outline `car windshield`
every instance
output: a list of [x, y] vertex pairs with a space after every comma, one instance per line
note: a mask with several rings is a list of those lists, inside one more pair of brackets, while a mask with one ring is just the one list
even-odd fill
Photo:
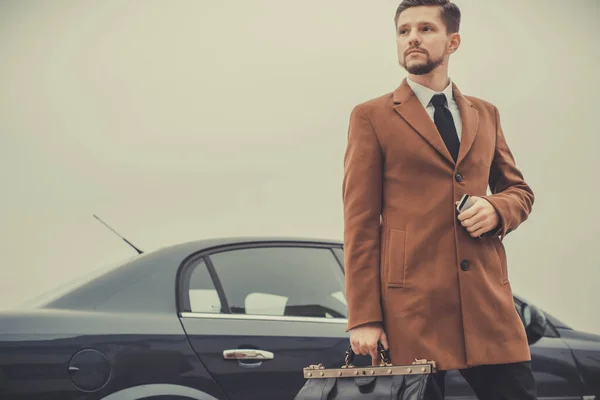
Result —
[[128, 259], [123, 260], [99, 267], [85, 274], [65, 283], [64, 283], [45, 293], [32, 299], [26, 301], [20, 306], [27, 308], [37, 308], [42, 307], [63, 296], [74, 289], [102, 276], [120, 267], [127, 262], [131, 260], [131, 258]]

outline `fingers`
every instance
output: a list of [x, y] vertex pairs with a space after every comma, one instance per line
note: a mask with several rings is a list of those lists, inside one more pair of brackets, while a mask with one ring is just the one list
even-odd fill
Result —
[[485, 228], [487, 224], [487, 220], [483, 219], [479, 219], [478, 221], [474, 220], [468, 222], [471, 222], [463, 225], [470, 234], [472, 234], [477, 231]]
[[461, 225], [466, 228], [473, 227], [481, 223], [487, 223], [489, 218], [489, 213], [487, 213], [484, 206], [480, 203], [474, 205], [469, 209], [458, 215], [458, 219], [461, 221]]
[[363, 337], [355, 339], [351, 339], [351, 347], [353, 352], [358, 355], [364, 355], [371, 354], [371, 345], [370, 347]]
[[389, 346], [387, 336], [385, 333], [385, 332], [382, 331], [382, 333], [379, 339], [384, 349], [388, 350], [389, 348]]
[[363, 353], [365, 355], [371, 355], [371, 357], [374, 357], [379, 358], [378, 353], [377, 342], [375, 341], [368, 341], [370, 342], [365, 342], [362, 347]]
[[377, 345], [376, 345], [370, 350], [369, 354], [371, 355], [373, 365], [378, 365], [380, 362], [380, 358], [379, 353], [377, 347]]
[[359, 339], [351, 340], [351, 347], [354, 353], [358, 355], [366, 355], [370, 353], [368, 346], [366, 346], [366, 344], [362, 338]]
[[[466, 228], [468, 229], [478, 224], [485, 223], [485, 215], [478, 213], [469, 218], [463, 218], [463, 220], [461, 220], [461, 225]], [[460, 220], [460, 215], [459, 218]]]
[[[378, 335], [360, 335], [362, 336], [351, 337], [350, 343], [352, 350], [355, 354], [366, 355], [370, 355], [373, 357], [379, 358], [378, 345]], [[387, 339], [386, 337], [385, 340], [384, 348], [388, 349]]]
[[489, 230], [484, 227], [479, 229], [469, 234], [473, 237], [479, 237], [484, 234], [488, 232]]
[[375, 366], [377, 366], [381, 364], [381, 357], [380, 359], [379, 355], [371, 355], [371, 359], [372, 364], [370, 365]]
[[381, 357], [379, 353], [378, 344], [380, 341], [385, 350], [389, 348], [387, 337], [382, 328], [378, 323], [377, 325], [365, 326], [355, 328], [351, 331], [350, 340], [350, 344], [353, 352], [358, 355], [370, 355], [372, 359], [373, 365], [380, 365]]
[[366, 355], [370, 355], [373, 357], [378, 357], [377, 354], [378, 354], [377, 349], [377, 345], [370, 345], [365, 342], [358, 346], [357, 347], [358, 351], [354, 350], [355, 354]]
[[485, 209], [485, 206], [482, 201], [476, 203], [469, 209], [459, 214], [457, 218], [461, 221], [461, 225], [469, 232], [470, 236], [477, 238], [491, 230], [494, 223], [492, 218], [488, 214]]
[[361, 353], [359, 353], [363, 355], [367, 355], [371, 354], [371, 352], [370, 348], [368, 344], [363, 342], [361, 346], [360, 347]]
[[463, 221], [470, 218], [474, 216], [480, 211], [481, 207], [476, 203], [468, 209], [462, 212], [458, 215], [458, 220]]
[[350, 338], [350, 344], [353, 352], [358, 355], [358, 354], [362, 354], [362, 350], [361, 348], [362, 344], [361, 341], [361, 336], [357, 335], [353, 331]]
[[[481, 211], [485, 209], [487, 201], [486, 200], [476, 196], [472, 196], [469, 198], [473, 201], [473, 205], [468, 209], [462, 212], [458, 215], [458, 219], [461, 221], [468, 219], [476, 215]], [[456, 201], [455, 204], [458, 205], [459, 201]]]

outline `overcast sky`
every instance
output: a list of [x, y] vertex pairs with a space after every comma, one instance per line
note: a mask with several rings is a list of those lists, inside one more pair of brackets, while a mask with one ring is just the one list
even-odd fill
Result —
[[[349, 113], [355, 104], [394, 90], [406, 75], [397, 62], [392, 18], [399, 0], [211, 1], [0, 1], [0, 6], [0, 269], [0, 306], [10, 307], [92, 269], [134, 256], [135, 252], [91, 216], [96, 213], [141, 248], [148, 251], [179, 242], [218, 236], [257, 235], [288, 235], [342, 239], [341, 183]], [[537, 196], [530, 219], [505, 239], [513, 290], [576, 328], [600, 334], [600, 315], [597, 311], [600, 282], [599, 207], [600, 133], [595, 123], [600, 97], [599, 1], [593, 0], [504, 0], [500, 1], [456, 0], [463, 13], [461, 48], [451, 59], [450, 75], [462, 92], [489, 100], [499, 108], [505, 135], [523, 173]]]

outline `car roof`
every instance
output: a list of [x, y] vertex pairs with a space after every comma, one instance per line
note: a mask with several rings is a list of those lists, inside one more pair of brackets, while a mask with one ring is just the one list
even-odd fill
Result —
[[200, 240], [190, 241], [162, 247], [151, 253], [164, 252], [177, 252], [182, 254], [189, 254], [192, 252], [198, 252], [220, 247], [241, 244], [264, 243], [295, 243], [318, 244], [342, 246], [343, 242], [339, 240], [322, 238], [318, 238], [287, 236], [240, 236], [236, 237], [229, 237], [211, 238]]

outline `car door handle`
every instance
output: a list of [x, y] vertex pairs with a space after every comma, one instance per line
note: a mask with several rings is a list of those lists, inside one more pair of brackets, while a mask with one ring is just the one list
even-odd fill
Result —
[[266, 360], [270, 360], [274, 358], [274, 353], [262, 350], [252, 349], [233, 349], [229, 350], [223, 350], [223, 358], [227, 360], [255, 360], [259, 361]]

